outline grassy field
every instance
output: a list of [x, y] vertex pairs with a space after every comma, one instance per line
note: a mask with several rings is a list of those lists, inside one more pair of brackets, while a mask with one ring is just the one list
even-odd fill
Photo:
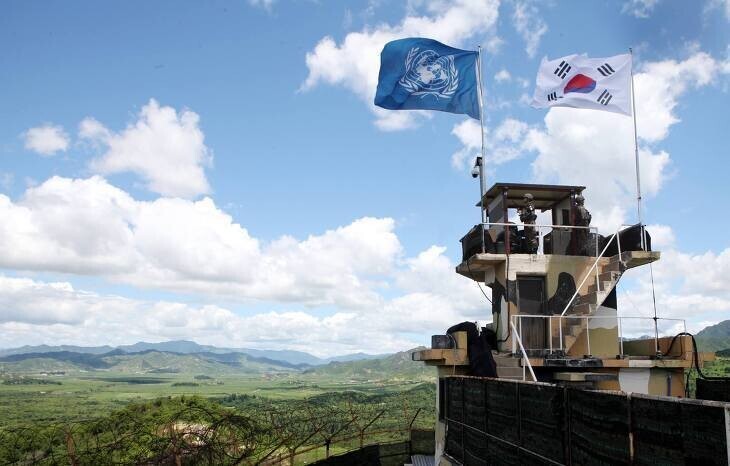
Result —
[[[77, 371], [73, 373], [50, 375], [46, 373], [0, 374], [0, 464], [24, 462], [39, 452], [51, 452], [42, 464], [55, 464], [60, 457], [64, 462], [72, 454], [77, 455], [78, 464], [105, 464], [113, 459], [117, 464], [135, 464], [143, 459], [175, 454], [178, 443], [192, 437], [170, 433], [171, 426], [220, 426], [220, 435], [204, 438], [211, 441], [210, 448], [218, 454], [251, 445], [256, 445], [255, 455], [264, 455], [272, 448], [288, 462], [285, 456], [296, 450], [295, 464], [306, 464], [325, 455], [323, 434], [347, 427], [331, 445], [331, 454], [358, 447], [358, 429], [367, 423], [367, 442], [404, 441], [411, 419], [415, 428], [432, 428], [435, 420], [435, 384], [427, 376], [408, 381], [401, 376], [377, 380], [347, 377], [337, 374], [292, 372], [263, 375], [153, 374], [135, 374], [107, 371]], [[231, 459], [224, 455], [209, 464], [229, 464]]]
[[394, 393], [411, 388], [422, 381], [343, 381], [340, 377], [307, 376], [300, 373], [278, 374], [267, 376], [230, 376], [211, 377], [200, 374], [156, 374], [152, 376], [131, 376], [127, 373], [94, 372], [63, 375], [42, 376], [38, 374], [27, 374], [22, 377], [7, 374], [0, 378], [0, 425], [7, 427], [25, 424], [29, 422], [42, 423], [88, 419], [104, 415], [129, 403], [150, 400], [162, 397], [186, 395], [196, 395], [208, 398], [219, 398], [233, 393], [254, 395], [273, 400], [302, 399], [330, 392], [353, 390], [367, 394], [379, 394]]

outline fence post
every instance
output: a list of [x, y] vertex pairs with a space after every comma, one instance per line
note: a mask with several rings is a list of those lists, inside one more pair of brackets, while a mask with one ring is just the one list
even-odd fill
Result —
[[378, 418], [384, 414], [385, 410], [379, 412], [373, 419], [360, 430], [360, 448], [362, 448], [364, 444], [364, 436], [365, 432]]

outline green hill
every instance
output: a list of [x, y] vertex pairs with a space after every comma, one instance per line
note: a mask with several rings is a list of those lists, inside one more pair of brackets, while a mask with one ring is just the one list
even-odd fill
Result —
[[412, 361], [411, 353], [420, 348], [416, 348], [411, 350], [397, 353], [377, 359], [351, 361], [345, 362], [335, 362], [305, 370], [303, 374], [307, 376], [318, 377], [332, 377], [340, 379], [348, 379], [360, 381], [365, 380], [404, 380], [408, 381], [429, 380], [435, 378], [435, 369], [431, 368], [420, 362]]
[[713, 352], [726, 349], [730, 349], [730, 320], [726, 320], [717, 324], [707, 327], [699, 332], [695, 336], [699, 351], [711, 351]]

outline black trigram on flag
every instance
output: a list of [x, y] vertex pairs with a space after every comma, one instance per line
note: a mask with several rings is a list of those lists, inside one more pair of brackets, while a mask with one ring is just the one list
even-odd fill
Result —
[[605, 64], [598, 67], [597, 70], [604, 76], [608, 76], [616, 72], [615, 71], [608, 63], [605, 63]]
[[564, 79], [572, 67], [567, 62], [563, 60], [559, 65], [554, 72], [554, 74], [558, 76], [562, 79]]
[[550, 101], [556, 101], [557, 99], [557, 93], [555, 92], [553, 92], [547, 95], [547, 100]]
[[604, 105], [608, 105], [611, 100], [613, 96], [606, 90], [604, 90], [600, 95], [597, 100], [598, 103]]

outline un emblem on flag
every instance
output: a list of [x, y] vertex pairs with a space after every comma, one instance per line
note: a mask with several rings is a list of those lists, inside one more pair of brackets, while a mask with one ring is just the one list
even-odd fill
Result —
[[424, 50], [420, 52], [418, 47], [413, 47], [409, 52], [405, 61], [406, 72], [398, 82], [403, 87], [413, 95], [424, 97], [429, 94], [439, 98], [450, 99], [457, 90], [459, 83], [458, 71], [455, 66], [453, 55], [439, 56], [434, 50]]

